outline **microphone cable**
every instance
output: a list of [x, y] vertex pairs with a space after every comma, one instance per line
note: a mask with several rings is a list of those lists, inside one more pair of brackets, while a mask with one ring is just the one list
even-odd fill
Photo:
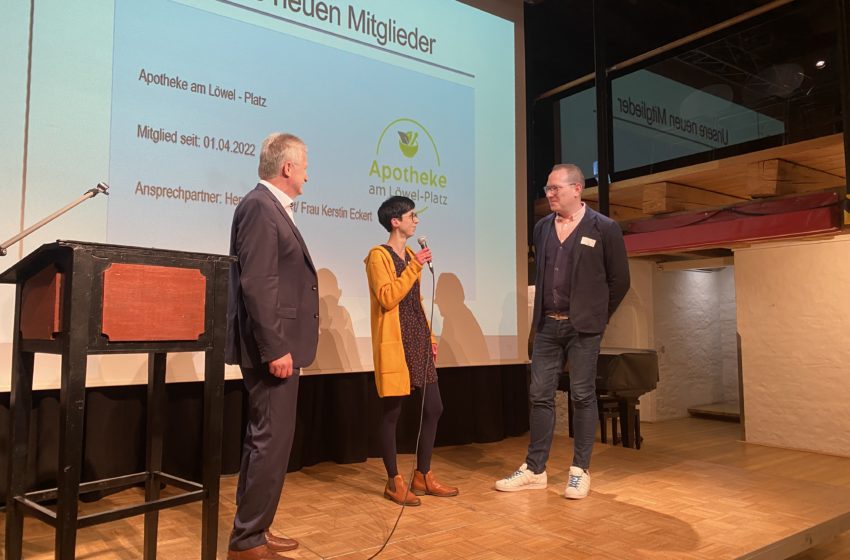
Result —
[[[393, 526], [380, 548], [371, 556], [366, 560], [372, 560], [378, 556], [387, 546], [395, 531], [399, 524], [406, 507], [406, 502], [410, 491], [417, 466], [416, 462], [418, 455], [423, 423], [426, 392], [428, 383], [426, 374], [422, 389], [422, 403], [420, 409], [420, 414], [419, 423], [414, 454], [414, 465], [411, 471], [405, 491], [400, 510]], [[430, 309], [430, 318], [428, 322], [429, 331], [428, 336], [430, 346], [433, 334], [433, 322], [435, 299], [435, 276], [432, 264], [429, 268], [431, 272], [432, 282], [432, 293]], [[436, 371], [436, 358], [432, 353], [432, 357]]]

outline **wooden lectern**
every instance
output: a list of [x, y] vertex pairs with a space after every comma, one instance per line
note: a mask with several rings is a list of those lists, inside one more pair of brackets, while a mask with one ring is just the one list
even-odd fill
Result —
[[[60, 241], [44, 245], [0, 275], [0, 283], [17, 284], [11, 387], [5, 549], [8, 560], [21, 559], [24, 515], [29, 514], [56, 528], [55, 559], [74, 559], [77, 529], [141, 514], [145, 514], [144, 559], [156, 558], [158, 510], [202, 500], [201, 559], [212, 560], [216, 557], [224, 376], [224, 355], [228, 272], [234, 257], [70, 241]], [[149, 357], [147, 397], [146, 462], [145, 472], [80, 484], [82, 455], [87, 358], [89, 354], [147, 353]], [[165, 368], [167, 352], [205, 352], [202, 485], [161, 472], [165, 405]], [[28, 493], [25, 487], [35, 352], [61, 354], [61, 367], [58, 488]], [[78, 517], [78, 495], [90, 492], [123, 488], [142, 483], [146, 486], [144, 503]], [[160, 483], [166, 483], [185, 491], [175, 496], [160, 498]], [[55, 499], [55, 511], [38, 503]]]

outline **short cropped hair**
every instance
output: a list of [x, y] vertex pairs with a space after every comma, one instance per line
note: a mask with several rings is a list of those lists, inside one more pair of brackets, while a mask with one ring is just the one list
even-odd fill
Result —
[[392, 232], [392, 226], [391, 221], [393, 218], [400, 219], [406, 213], [415, 208], [415, 202], [408, 197], [400, 196], [392, 196], [383, 202], [380, 206], [377, 213], [379, 222], [388, 232]]
[[583, 188], [585, 185], [585, 178], [581, 170], [577, 165], [568, 163], [561, 163], [553, 166], [551, 172], [562, 170], [566, 171], [568, 176], [569, 181], [579, 183]]
[[271, 179], [279, 175], [284, 164], [289, 161], [296, 162], [306, 153], [307, 149], [303, 141], [295, 135], [280, 132], [270, 134], [263, 142], [260, 154], [258, 169], [259, 178], [266, 180]]

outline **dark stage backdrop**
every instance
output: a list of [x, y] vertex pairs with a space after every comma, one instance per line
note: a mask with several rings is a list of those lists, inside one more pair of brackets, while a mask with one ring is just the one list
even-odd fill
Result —
[[[350, 373], [342, 375], [318, 375], [302, 377], [300, 381], [296, 430], [289, 472], [328, 460], [343, 463], [361, 462], [380, 455], [377, 431], [380, 414], [380, 405], [372, 373]], [[528, 431], [527, 369], [525, 365], [492, 366], [439, 369], [439, 381], [444, 407], [436, 438], [436, 446], [493, 442]], [[144, 471], [146, 386], [122, 386], [89, 388], [86, 395], [83, 482]], [[165, 431], [163, 472], [199, 482], [203, 457], [201, 432], [203, 385], [199, 383], [168, 383], [168, 414]], [[55, 487], [58, 462], [58, 430], [59, 390], [34, 392], [31, 425], [28, 472], [30, 490]], [[224, 401], [224, 424], [222, 448], [224, 474], [238, 473], [247, 409], [242, 380], [226, 382]], [[404, 404], [398, 430], [398, 453], [413, 453], [419, 418], [419, 395], [415, 393]], [[1, 393], [0, 399], [0, 499], [4, 505], [8, 464], [9, 393]], [[81, 497], [90, 501], [101, 497], [97, 492]]]

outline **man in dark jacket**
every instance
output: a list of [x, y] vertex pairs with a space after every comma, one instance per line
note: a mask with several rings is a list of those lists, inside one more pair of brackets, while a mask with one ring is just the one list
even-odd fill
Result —
[[586, 206], [580, 199], [585, 180], [580, 168], [571, 164], [557, 164], [552, 170], [544, 188], [552, 213], [535, 224], [534, 239], [537, 263], [534, 310], [532, 326], [536, 331], [533, 346], [529, 395], [531, 408], [530, 439], [526, 461], [517, 471], [496, 483], [496, 490], [511, 491], [545, 488], [547, 484], [546, 467], [553, 437], [555, 417], [555, 392], [566, 361], [569, 365], [571, 398], [574, 411], [574, 453], [564, 497], [575, 499], [586, 498], [590, 487], [589, 467], [598, 418], [595, 381], [600, 342], [608, 321], [627, 293], [630, 283], [628, 261], [621, 229], [616, 222]]
[[307, 150], [303, 142], [294, 135], [275, 133], [265, 139], [260, 153], [259, 184], [241, 200], [235, 211], [232, 225], [230, 254], [239, 257], [230, 274], [226, 363], [239, 364], [248, 395], [249, 417], [236, 496], [237, 506], [227, 560], [281, 559], [280, 552], [297, 548], [297, 541], [273, 535], [270, 529], [280, 498], [293, 440], [300, 369], [314, 361], [318, 338], [318, 305], [317, 274], [306, 246], [293, 220], [292, 202], [302, 191], [307, 179]]

